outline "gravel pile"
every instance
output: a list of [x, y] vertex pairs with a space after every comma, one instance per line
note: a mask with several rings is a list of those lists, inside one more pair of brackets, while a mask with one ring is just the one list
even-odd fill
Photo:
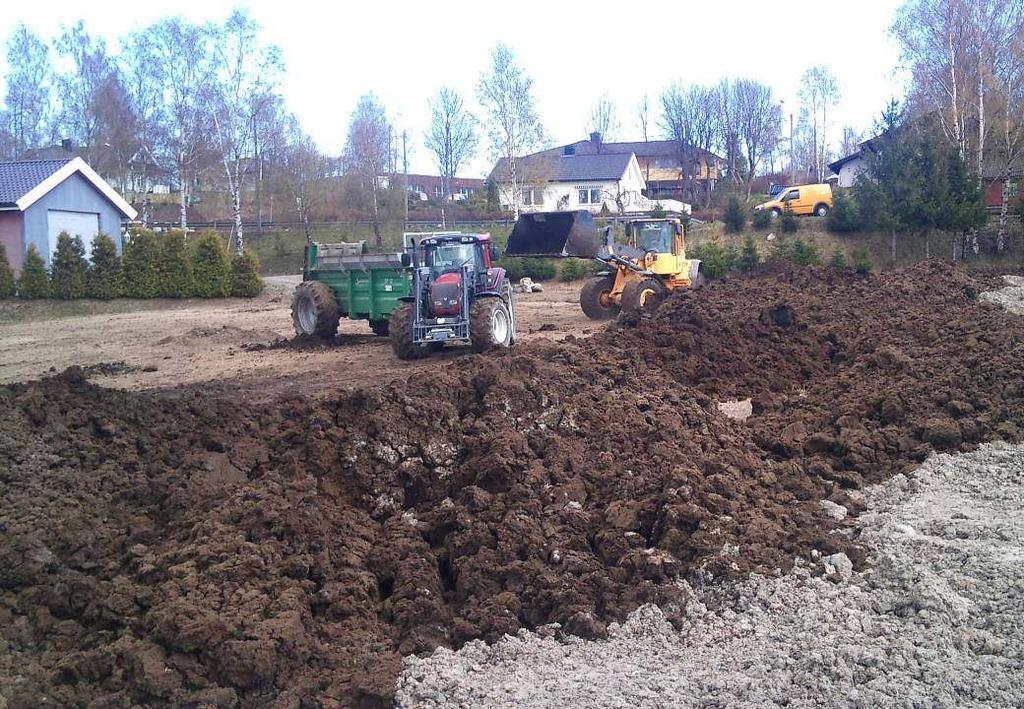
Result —
[[987, 291], [980, 294], [979, 301], [997, 304], [1014, 314], [1024, 314], [1024, 277], [1009, 275], [1004, 275], [1003, 279], [1007, 285], [1003, 288], [993, 291]]
[[782, 578], [753, 577], [732, 587], [688, 588], [688, 599], [678, 614], [646, 604], [620, 625], [612, 624], [608, 640], [588, 641], [564, 636], [551, 625], [536, 633], [522, 631], [490, 646], [476, 640], [456, 652], [441, 648], [428, 658], [407, 657], [397, 693], [399, 707], [755, 707], [794, 706], [849, 707], [904, 706], [955, 707], [1024, 707], [1024, 445], [990, 444], [968, 454], [932, 456], [911, 478], [899, 475], [864, 492], [868, 508], [850, 531], [872, 550], [866, 571], [854, 573], [844, 555], [804, 560]]

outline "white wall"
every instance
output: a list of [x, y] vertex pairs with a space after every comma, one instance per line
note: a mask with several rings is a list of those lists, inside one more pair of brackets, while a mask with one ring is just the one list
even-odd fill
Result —
[[866, 169], [866, 162], [863, 157], [857, 157], [841, 166], [838, 176], [838, 187], [850, 187], [854, 186], [858, 175]]

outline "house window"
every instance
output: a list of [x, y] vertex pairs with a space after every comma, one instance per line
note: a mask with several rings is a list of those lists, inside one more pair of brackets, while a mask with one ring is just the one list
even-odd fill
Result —
[[575, 146], [564, 146], [562, 152], [563, 156], [572, 156], [576, 154]]
[[590, 204], [600, 204], [602, 201], [601, 189], [595, 188], [590, 190]]
[[589, 204], [589, 189], [578, 189], [578, 200], [579, 204]]
[[669, 169], [678, 168], [679, 164], [677, 159], [671, 158], [657, 158], [655, 161], [655, 166], [660, 169]]
[[538, 188], [536, 189], [522, 189], [522, 203], [526, 206], [542, 206], [544, 202], [544, 193], [543, 189]]
[[434, 195], [438, 197], [442, 196], [443, 194], [443, 187], [440, 185], [436, 185], [434, 188]]

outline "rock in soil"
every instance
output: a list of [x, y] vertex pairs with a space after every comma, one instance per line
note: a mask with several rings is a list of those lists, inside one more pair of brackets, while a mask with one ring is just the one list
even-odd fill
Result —
[[[948, 265], [929, 263], [901, 272], [864, 278], [820, 269], [780, 270], [672, 295], [656, 315], [594, 335], [486, 356], [463, 356], [398, 383], [321, 400], [293, 397], [255, 405], [226, 387], [135, 394], [96, 387], [76, 368], [54, 378], [0, 388], [0, 695], [9, 706], [390, 706], [403, 657], [542, 627], [598, 638], [640, 606], [689, 609], [687, 585], [712, 589], [752, 573], [776, 576], [794, 569], [794, 559], [846, 555], [855, 569], [863, 568], [865, 550], [849, 528], [864, 507], [863, 484], [909, 473], [935, 448], [964, 449], [994, 438], [1016, 439], [1024, 423], [1024, 327], [1020, 318], [976, 303], [973, 277]], [[741, 425], [724, 417], [714, 403], [751, 396], [754, 415]], [[838, 520], [819, 504], [824, 499], [847, 508], [851, 516]], [[786, 304], [785, 317], [759, 318], [766, 303]], [[931, 533], [909, 518], [907, 544]], [[846, 564], [835, 565], [822, 588], [832, 588]]]

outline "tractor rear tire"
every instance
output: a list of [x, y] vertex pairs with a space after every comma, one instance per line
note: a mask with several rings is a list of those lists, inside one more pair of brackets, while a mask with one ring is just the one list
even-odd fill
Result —
[[399, 359], [408, 360], [422, 358], [429, 353], [428, 348], [422, 345], [413, 344], [413, 328], [414, 304], [409, 302], [399, 302], [391, 314], [388, 322], [389, 326], [389, 340], [394, 353]]
[[388, 336], [389, 332], [389, 320], [370, 320], [369, 323], [371, 329], [374, 334], [378, 336]]
[[628, 281], [624, 287], [621, 302], [622, 310], [629, 314], [637, 314], [653, 312], [668, 292], [666, 286], [656, 278], [639, 278]]
[[620, 306], [611, 301], [611, 293], [614, 287], [615, 279], [614, 275], [595, 277], [586, 282], [581, 289], [580, 298], [581, 308], [587, 317], [594, 320], [605, 320], [614, 318], [620, 313]]
[[296, 287], [292, 304], [292, 316], [294, 328], [297, 335], [314, 336], [329, 338], [336, 334], [340, 318], [339, 306], [333, 291], [324, 283], [316, 281], [304, 281]]
[[471, 343], [473, 351], [480, 353], [494, 349], [511, 347], [514, 339], [513, 332], [513, 321], [507, 305], [501, 297], [478, 297], [472, 304], [470, 310], [469, 326]]

